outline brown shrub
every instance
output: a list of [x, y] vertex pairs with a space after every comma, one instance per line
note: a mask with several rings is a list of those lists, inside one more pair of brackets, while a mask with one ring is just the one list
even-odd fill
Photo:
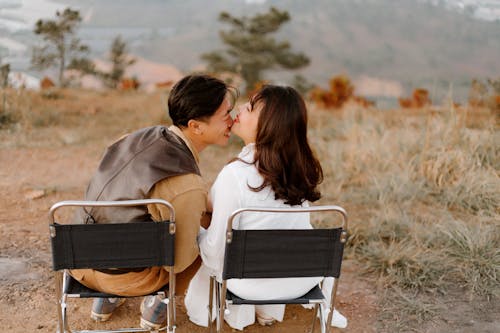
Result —
[[354, 102], [363, 107], [366, 108], [375, 106], [375, 102], [367, 99], [365, 97], [359, 96], [353, 96], [352, 99]]
[[411, 108], [413, 103], [413, 100], [410, 98], [398, 98], [399, 105], [403, 108]]
[[429, 97], [429, 93], [426, 89], [418, 88], [413, 91], [411, 98], [398, 98], [399, 105], [403, 108], [421, 108], [425, 106], [431, 105], [431, 101]]
[[429, 92], [425, 89], [418, 88], [416, 89], [415, 89], [412, 95], [415, 102], [416, 107], [419, 108], [431, 104], [431, 102], [429, 98]]
[[155, 84], [156, 88], [162, 89], [163, 88], [169, 89], [173, 86], [174, 82], [172, 80], [169, 80], [165, 81], [159, 82]]
[[118, 87], [121, 90], [136, 90], [138, 89], [140, 85], [139, 81], [135, 78], [124, 78], [119, 82]]
[[40, 82], [40, 88], [43, 89], [48, 89], [54, 87], [55, 87], [55, 85], [53, 81], [49, 78], [45, 76]]
[[343, 75], [341, 75], [332, 78], [329, 82], [330, 90], [325, 90], [319, 87], [316, 87], [311, 90], [310, 95], [311, 99], [318, 105], [321, 107], [329, 109], [334, 108], [340, 108], [345, 102], [354, 97], [353, 95], [354, 91], [354, 87], [351, 82], [349, 78]]

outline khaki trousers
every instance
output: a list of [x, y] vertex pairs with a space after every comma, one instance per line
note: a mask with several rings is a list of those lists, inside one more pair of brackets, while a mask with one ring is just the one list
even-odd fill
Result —
[[[152, 267], [138, 272], [132, 272], [121, 274], [107, 274], [91, 269], [85, 269], [71, 270], [70, 273], [74, 278], [84, 285], [88, 287], [102, 292], [109, 293], [121, 296], [137, 296], [146, 295], [155, 291], [168, 284], [169, 278], [169, 274], [163, 267]], [[184, 295], [191, 280], [201, 265], [201, 258], [198, 256], [194, 262], [183, 271], [176, 274], [176, 295]]]

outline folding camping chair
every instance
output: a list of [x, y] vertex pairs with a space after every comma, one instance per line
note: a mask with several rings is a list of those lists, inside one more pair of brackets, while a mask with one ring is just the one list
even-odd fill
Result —
[[[55, 204], [50, 208], [49, 217], [49, 226], [52, 249], [53, 267], [55, 274], [58, 321], [58, 333], [75, 332], [150, 332], [142, 328], [125, 328], [117, 330], [90, 330], [74, 331], [70, 329], [67, 313], [67, 298], [103, 298], [124, 297], [105, 293], [88, 288], [77, 281], [68, 273], [68, 269], [76, 269], [89, 268], [102, 270], [109, 269], [133, 269], [157, 266], [165, 266], [169, 273], [169, 281], [168, 285], [148, 295], [159, 295], [167, 306], [167, 325], [159, 331], [175, 332], [175, 276], [173, 268], [174, 262], [175, 214], [172, 204], [166, 201], [159, 199], [146, 199], [142, 200], [106, 201], [62, 201]], [[169, 210], [170, 216], [168, 221], [156, 222], [149, 221], [145, 222], [115, 223], [109, 224], [60, 224], [55, 221], [55, 212], [62, 207], [105, 207], [128, 206], [143, 206], [148, 204], [158, 204], [166, 206]]]
[[[343, 250], [347, 237], [347, 214], [342, 207], [329, 205], [300, 208], [274, 208], [256, 207], [242, 208], [234, 211], [228, 219], [226, 237], [226, 243], [222, 279], [221, 283], [211, 276], [209, 299], [209, 330], [213, 331], [212, 311], [214, 292], [215, 292], [216, 322], [217, 332], [221, 332], [224, 316], [227, 310], [226, 304], [314, 304], [314, 314], [311, 332], [314, 332], [314, 328], [319, 309], [321, 332], [329, 332], [331, 323], [343, 255]], [[296, 299], [280, 300], [269, 299], [263, 300], [242, 299], [231, 293], [227, 288], [227, 280], [233, 278], [241, 279], [262, 278], [315, 277], [333, 277], [334, 281], [329, 304], [327, 304], [319, 284], [306, 294]], [[263, 212], [282, 213], [317, 212], [331, 211], [338, 213], [342, 216], [342, 223], [341, 227], [326, 229], [292, 230], [285, 229], [275, 230], [233, 230], [233, 221], [236, 216], [245, 212]]]

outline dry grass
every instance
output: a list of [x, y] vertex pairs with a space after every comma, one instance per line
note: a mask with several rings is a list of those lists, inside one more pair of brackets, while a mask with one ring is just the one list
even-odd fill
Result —
[[327, 181], [323, 184], [324, 202], [334, 202], [347, 207], [351, 215], [351, 235], [346, 255], [361, 262], [365, 273], [377, 280], [381, 293], [382, 318], [392, 317], [394, 322], [381, 321], [381, 326], [389, 326], [388, 331], [406, 331], [414, 329], [429, 318], [439, 318], [442, 308], [432, 305], [428, 298], [432, 295], [446, 295], [457, 287], [463, 290], [465, 297], [479, 298], [486, 297], [494, 304], [498, 299], [500, 288], [499, 228], [500, 212], [500, 186], [499, 171], [500, 141], [496, 115], [481, 110], [471, 121], [472, 110], [435, 110], [421, 109], [418, 114], [401, 111], [369, 111], [353, 106], [334, 116], [314, 109], [311, 116], [318, 118], [311, 129], [313, 140], [325, 168]]
[[[490, 301], [492, 313], [498, 310], [500, 267], [500, 207], [500, 156], [498, 116], [486, 110], [425, 109], [408, 111], [398, 110], [387, 111], [369, 110], [350, 105], [333, 113], [310, 107], [310, 140], [322, 162], [325, 174], [320, 203], [334, 203], [345, 207], [350, 215], [350, 237], [345, 256], [360, 262], [364, 273], [380, 287], [381, 331], [410, 331], [430, 318], [439, 318], [443, 308], [429, 300], [445, 296], [459, 288], [467, 298], [485, 298]], [[169, 122], [164, 109], [165, 95], [158, 93], [148, 95], [140, 93], [97, 92], [65, 90], [43, 96], [37, 93], [9, 91], [8, 110], [0, 115], [6, 119], [0, 132], [0, 147], [91, 145], [101, 149], [120, 135], [141, 127]], [[202, 155], [202, 170], [210, 183], [225, 163], [239, 151], [242, 142], [232, 138], [228, 148], [209, 147]], [[329, 219], [323, 218], [316, 223], [325, 224]]]
[[[168, 123], [165, 111], [164, 94], [158, 93], [147, 95], [136, 92], [121, 92], [117, 91], [99, 92], [80, 90], [58, 90], [40, 93], [20, 90], [16, 92], [12, 90], [8, 92], [6, 109], [3, 113], [9, 114], [14, 120], [10, 125], [6, 126], [0, 135], [4, 136], [3, 144], [8, 144], [20, 147], [25, 146], [58, 146], [56, 145], [99, 143], [106, 144], [126, 133], [141, 127], [149, 126], [160, 123]], [[17, 140], [7, 140], [10, 135], [15, 135]]]
[[500, 294], [499, 284], [500, 280], [500, 224], [486, 221], [477, 225], [470, 225], [461, 221], [455, 221], [449, 225], [440, 226], [440, 232], [446, 241], [443, 247], [444, 254], [450, 260], [448, 273], [451, 280], [457, 281], [469, 291], [471, 298], [475, 294], [487, 296], [489, 298], [498, 298]]

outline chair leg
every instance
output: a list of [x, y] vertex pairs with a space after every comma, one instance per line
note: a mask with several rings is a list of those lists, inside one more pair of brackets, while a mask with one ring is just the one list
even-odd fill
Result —
[[324, 310], [327, 308], [327, 304], [325, 303], [318, 305], [319, 315], [320, 329], [321, 333], [326, 333], [328, 329], [327, 319], [325, 317], [325, 312], [328, 310]]
[[209, 289], [208, 312], [208, 321], [209, 333], [213, 333], [213, 320], [212, 316], [213, 306], [214, 288], [216, 287], [215, 282], [216, 284], [215, 278], [214, 276], [210, 276]]
[[218, 332], [221, 332], [224, 321], [225, 308], [226, 304], [226, 296], [227, 290], [226, 281], [224, 280], [222, 284], [222, 287], [220, 292], [219, 311], [220, 324], [218, 328]]
[[161, 301], [165, 304], [166, 304], [166, 310], [165, 308], [166, 313], [167, 323], [166, 332], [168, 333], [172, 333], [174, 330], [173, 326], [172, 301], [170, 298], [165, 298]]
[[166, 312], [167, 310], [167, 333], [174, 333], [176, 328], [176, 315], [175, 311], [176, 311], [175, 305], [176, 285], [176, 279], [173, 268], [172, 266], [169, 270], [169, 281], [168, 300], [167, 307]]
[[58, 299], [57, 304], [58, 324], [57, 327], [57, 333], [63, 333], [65, 332], [64, 328], [62, 312], [62, 308], [60, 304], [60, 302]]
[[325, 332], [329, 333], [331, 329], [331, 322], [333, 317], [334, 309], [335, 302], [338, 285], [338, 279], [334, 278], [333, 279], [333, 283], [330, 300], [327, 311], [328, 311], [328, 316], [327, 316]]
[[174, 300], [169, 298], [168, 300], [167, 309], [167, 332], [169, 333], [173, 333], [175, 330], [175, 318], [174, 313], [175, 311]]
[[56, 302], [58, 321], [58, 327], [57, 329], [58, 333], [65, 333], [66, 323], [65, 313], [63, 313], [63, 302], [64, 304], [63, 295], [63, 276], [62, 272], [55, 272], [55, 282], [56, 298]]
[[315, 329], [315, 324], [317, 320], [318, 310], [318, 304], [316, 304], [314, 305], [313, 314], [313, 318], [310, 333], [314, 333]]
[[216, 332], [220, 332], [221, 330], [221, 324], [220, 311], [219, 311], [221, 306], [220, 295], [220, 286], [218, 282], [216, 280], [215, 285], [215, 291], [216, 311]]
[[224, 322], [225, 300], [226, 295], [224, 282], [221, 284], [217, 282], [216, 283], [216, 300], [217, 328], [217, 333], [219, 333], [222, 331], [222, 327]]

